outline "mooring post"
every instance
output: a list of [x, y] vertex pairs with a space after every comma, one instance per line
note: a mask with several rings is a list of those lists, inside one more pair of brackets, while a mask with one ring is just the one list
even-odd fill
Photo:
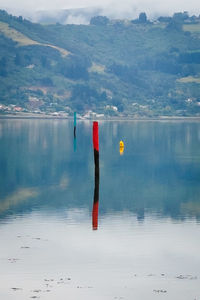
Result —
[[76, 138], [76, 112], [74, 112], [74, 138]]
[[94, 155], [95, 173], [95, 179], [94, 198], [93, 203], [92, 220], [93, 230], [97, 230], [98, 228], [98, 216], [99, 198], [99, 143], [98, 126], [98, 122], [93, 122], [93, 143]]

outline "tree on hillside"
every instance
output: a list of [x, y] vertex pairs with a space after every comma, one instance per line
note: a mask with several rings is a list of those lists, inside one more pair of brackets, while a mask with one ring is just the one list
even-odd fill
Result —
[[87, 57], [82, 56], [78, 56], [72, 55], [74, 56], [71, 56], [66, 59], [59, 61], [59, 62], [56, 67], [58, 72], [59, 73], [60, 73], [66, 77], [75, 80], [81, 79], [85, 80], [88, 80], [89, 78], [88, 68], [91, 66], [91, 62], [90, 61]]
[[168, 23], [172, 20], [172, 17], [167, 17], [161, 16], [157, 19], [159, 22]]
[[133, 24], [139, 24], [137, 23], [142, 24], [150, 23], [150, 21], [148, 21], [147, 16], [145, 12], [141, 12], [139, 15], [139, 18], [131, 21]]
[[188, 19], [189, 17], [188, 12], [186, 11], [182, 12], [184, 13], [180, 12], [175, 13], [174, 12], [173, 19], [177, 21], [184, 22], [184, 20]]
[[0, 61], [0, 76], [5, 77], [7, 76], [7, 61], [6, 57], [2, 57]]
[[105, 16], [94, 16], [96, 17], [92, 17], [90, 21], [90, 25], [105, 26], [109, 23], [109, 19]]
[[147, 16], [145, 12], [141, 12], [139, 15], [139, 22], [142, 23], [146, 23], [147, 21]]
[[182, 22], [181, 22], [177, 20], [172, 19], [168, 24], [166, 27], [166, 30], [171, 31], [180, 31], [178, 32], [182, 31]]
[[17, 66], [21, 66], [22, 65], [22, 61], [21, 56], [17, 51], [14, 61]]

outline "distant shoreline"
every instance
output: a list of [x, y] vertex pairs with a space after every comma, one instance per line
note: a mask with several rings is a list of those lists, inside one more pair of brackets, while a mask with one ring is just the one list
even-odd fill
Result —
[[[78, 121], [95, 121], [93, 120], [102, 121], [188, 121], [200, 121], [200, 116], [174, 116], [170, 116], [148, 117], [133, 117], [129, 116], [127, 117], [114, 117], [100, 118], [96, 117], [92, 118], [77, 117]], [[73, 116], [54, 116], [50, 115], [32, 114], [11, 114], [5, 115], [7, 114], [3, 115], [0, 115], [0, 120], [7, 119], [13, 119], [17, 120], [17, 119], [21, 120], [26, 119], [47, 120], [73, 120]]]
[[[93, 118], [89, 119], [83, 118], [78, 118], [79, 121], [91, 121], [95, 120], [102, 121], [200, 121], [200, 115], [199, 117], [195, 117], [189, 116], [191, 117], [179, 116], [161, 116], [159, 117], [154, 117], [150, 118], [144, 117], [137, 118], [127, 117], [119, 117], [99, 118]], [[55, 120], [73, 120], [73, 117], [57, 116], [46, 115], [34, 114], [11, 114], [5, 115], [7, 114], [3, 115], [0, 115], [0, 120], [7, 119], [26, 119]]]

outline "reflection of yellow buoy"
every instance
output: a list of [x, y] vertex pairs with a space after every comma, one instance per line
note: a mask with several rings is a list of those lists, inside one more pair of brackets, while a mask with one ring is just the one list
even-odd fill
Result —
[[124, 149], [124, 145], [123, 141], [120, 141], [119, 146], [120, 155], [123, 155]]

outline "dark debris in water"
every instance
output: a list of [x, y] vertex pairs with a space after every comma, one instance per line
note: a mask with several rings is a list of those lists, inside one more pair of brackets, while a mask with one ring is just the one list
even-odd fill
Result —
[[69, 281], [71, 281], [71, 278], [69, 277], [62, 277], [58, 278], [55, 278], [57, 279], [51, 278], [46, 278], [44, 279], [45, 285], [47, 290], [45, 290], [49, 292], [51, 291], [50, 288], [55, 288], [55, 285], [54, 284], [60, 285], [63, 284], [69, 284]]
[[45, 284], [47, 288], [52, 288], [53, 286], [49, 284]]
[[199, 278], [197, 276], [187, 275], [179, 275], [175, 277], [178, 279], [184, 279], [195, 280]]
[[11, 263], [15, 263], [20, 259], [16, 258], [8, 258], [8, 261]]
[[154, 289], [153, 292], [158, 293], [167, 293], [167, 290], [159, 289], [158, 290]]
[[62, 281], [58, 281], [60, 282], [57, 282], [57, 284], [64, 284], [66, 282]]
[[94, 287], [90, 286], [77, 286], [78, 289], [83, 289], [81, 288], [88, 289], [92, 289]]
[[22, 291], [22, 288], [18, 288], [14, 287], [16, 288], [12, 288], [10, 289], [16, 292], [17, 291]]
[[54, 279], [44, 279], [44, 281], [50, 282], [54, 281]]

